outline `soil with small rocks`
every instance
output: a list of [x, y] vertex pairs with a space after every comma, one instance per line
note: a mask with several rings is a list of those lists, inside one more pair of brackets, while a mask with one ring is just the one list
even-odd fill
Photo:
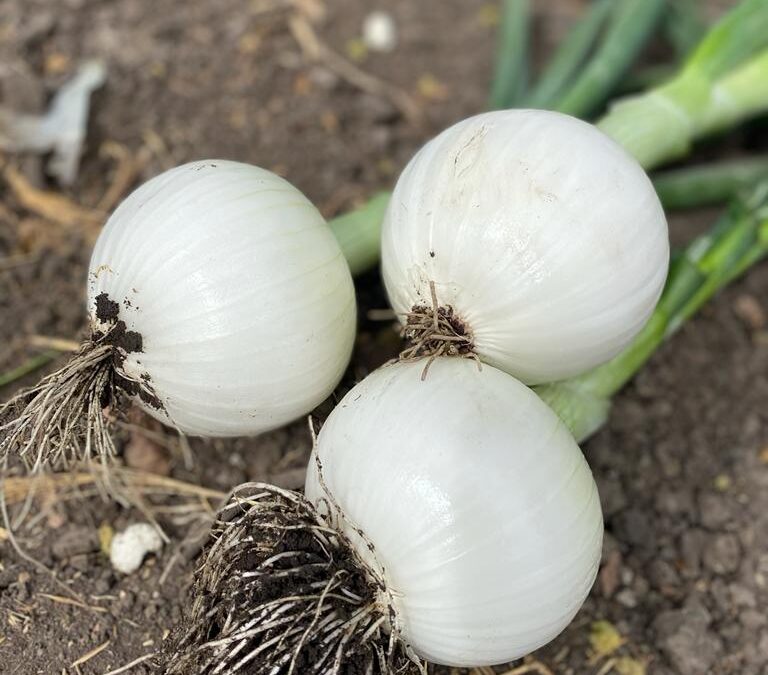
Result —
[[[493, 5], [482, 1], [442, 0], [438, 2], [307, 0], [297, 3], [313, 22], [319, 36], [342, 55], [354, 54], [365, 13], [384, 5], [400, 27], [398, 47], [391, 54], [369, 54], [358, 67], [409, 94], [424, 115], [420, 125], [406, 119], [388, 95], [363, 91], [303, 51], [289, 30], [287, 3], [250, 0], [136, 0], [129, 2], [94, 0], [4, 0], [0, 5], [0, 105], [36, 113], [85, 57], [100, 56], [108, 65], [107, 84], [94, 95], [86, 150], [76, 185], [63, 193], [80, 205], [93, 209], [112, 183], [121, 151], [144, 158], [135, 183], [183, 161], [213, 156], [249, 161], [286, 175], [331, 217], [389, 185], [418, 146], [441, 128], [486, 106], [494, 44]], [[556, 674], [627, 673], [639, 663], [655, 675], [768, 675], [768, 269], [764, 264], [718, 297], [664, 347], [616, 399], [608, 426], [583, 446], [600, 489], [606, 523], [603, 563], [591, 596], [568, 630], [532, 657]], [[311, 443], [304, 421], [255, 439], [192, 441], [189, 448], [146, 416], [133, 412], [117, 439], [123, 463], [131, 468], [215, 491], [206, 495], [145, 495], [169, 541], [132, 576], [114, 572], [105, 553], [109, 534], [146, 518], [146, 513], [101, 497], [92, 484], [55, 492], [43, 488], [9, 507], [16, 542], [37, 564], [17, 555], [6, 528], [0, 529], [0, 674], [103, 674], [136, 661], [129, 674], [155, 673], [155, 655], [190, 601], [188, 592], [210, 514], [221, 496], [241, 481], [265, 480], [300, 489]], [[85, 329], [83, 292], [90, 246], [98, 229], [85, 223], [62, 224], [33, 212], [0, 177], [0, 373], [6, 373], [40, 352], [28, 345], [33, 334], [79, 340]], [[394, 327], [367, 319], [366, 311], [387, 306], [376, 271], [357, 280], [362, 326], [352, 365], [339, 391], [316, 412], [320, 422], [347, 388], [400, 350]], [[546, 53], [584, 7], [580, 0], [561, 0], [537, 9], [534, 43], [537, 55]], [[680, 244], [713, 222], [717, 210], [671, 218], [674, 243]], [[609, 621], [625, 640], [614, 652], [595, 653], [589, 637], [595, 621]], [[7, 157], [32, 186], [59, 190], [46, 175], [42, 159]], [[0, 389], [3, 400], [44, 373], [45, 368]], [[729, 147], [750, 145], [755, 129], [733, 134]], [[721, 152], [717, 141], [703, 150], [703, 157]], [[46, 368], [63, 364], [62, 355]]]

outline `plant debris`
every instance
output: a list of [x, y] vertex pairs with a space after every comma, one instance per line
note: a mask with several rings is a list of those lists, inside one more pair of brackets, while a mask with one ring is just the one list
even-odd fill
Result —
[[91, 93], [102, 85], [106, 78], [106, 68], [102, 61], [92, 60], [84, 63], [73, 78], [63, 85], [53, 98], [48, 112], [42, 116], [19, 113], [0, 107], [0, 148], [14, 152], [53, 153], [48, 165], [48, 170], [63, 185], [68, 186], [74, 184], [85, 138]]

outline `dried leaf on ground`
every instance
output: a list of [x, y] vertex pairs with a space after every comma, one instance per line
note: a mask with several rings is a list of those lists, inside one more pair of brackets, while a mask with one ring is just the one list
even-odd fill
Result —
[[64, 185], [71, 185], [75, 181], [86, 133], [91, 93], [102, 85], [106, 77], [106, 70], [102, 61], [92, 60], [83, 64], [73, 78], [63, 85], [53, 98], [48, 113], [39, 116], [21, 113], [0, 107], [0, 148], [13, 152], [53, 153], [48, 165], [48, 171]]
[[613, 624], [606, 620], [602, 620], [591, 623], [589, 640], [591, 647], [590, 662], [595, 663], [601, 659], [611, 654], [624, 644], [625, 640]]

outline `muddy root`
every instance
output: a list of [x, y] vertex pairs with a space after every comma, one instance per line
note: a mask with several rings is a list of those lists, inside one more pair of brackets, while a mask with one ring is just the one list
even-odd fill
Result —
[[391, 611], [382, 600], [383, 582], [358, 556], [349, 540], [343, 535], [300, 494], [261, 483], [240, 485], [220, 512], [211, 532], [211, 543], [196, 573], [191, 611], [170, 640], [165, 655], [165, 671], [168, 675], [205, 674], [385, 675], [425, 672], [410, 656], [395, 631], [390, 630]]

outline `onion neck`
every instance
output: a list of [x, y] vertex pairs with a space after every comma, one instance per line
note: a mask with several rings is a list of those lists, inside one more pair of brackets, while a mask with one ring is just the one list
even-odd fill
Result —
[[329, 225], [336, 239], [349, 266], [351, 273], [355, 276], [369, 270], [378, 263], [380, 252], [381, 227], [389, 200], [390, 194], [385, 192], [379, 192], [360, 208], [329, 220]]

